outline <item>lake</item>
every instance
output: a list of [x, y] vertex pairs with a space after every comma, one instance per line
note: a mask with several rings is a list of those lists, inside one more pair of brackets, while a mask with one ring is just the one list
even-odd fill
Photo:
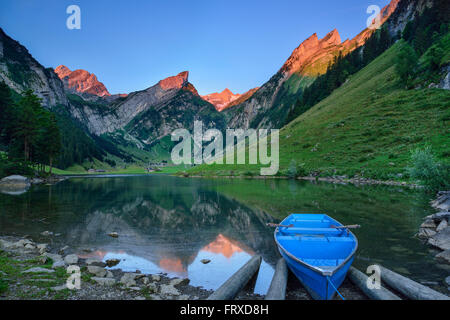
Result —
[[[433, 257], [437, 252], [414, 237], [424, 217], [434, 212], [429, 206], [430, 196], [420, 191], [397, 187], [342, 185], [289, 180], [225, 179], [184, 178], [154, 174], [156, 175], [126, 176], [75, 177], [54, 185], [35, 185], [26, 193], [17, 196], [0, 194], [0, 234], [5, 235], [27, 235], [42, 239], [41, 233], [47, 230], [60, 235], [50, 238], [55, 242], [66, 244], [83, 257], [96, 257], [102, 259], [118, 258], [123, 260], [115, 267], [127, 271], [139, 270], [144, 273], [163, 273], [175, 277], [188, 277], [192, 286], [201, 286], [207, 289], [216, 289], [254, 254], [261, 254], [263, 260], [255, 285], [255, 293], [264, 294], [268, 288], [279, 256], [273, 238], [273, 229], [266, 226], [266, 222], [278, 222], [291, 213], [325, 213], [345, 224], [359, 224], [363, 227], [354, 232], [360, 242], [354, 266], [364, 272], [370, 264], [379, 264], [443, 292], [448, 291], [442, 280], [449, 274], [448, 266], [437, 264]], [[118, 232], [118, 239], [107, 235], [111, 232]], [[212, 261], [207, 264], [201, 263], [204, 258]]]

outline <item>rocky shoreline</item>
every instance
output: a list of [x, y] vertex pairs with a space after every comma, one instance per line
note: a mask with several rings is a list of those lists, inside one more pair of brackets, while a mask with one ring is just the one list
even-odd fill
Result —
[[[432, 201], [431, 206], [437, 210], [437, 213], [425, 217], [417, 235], [419, 238], [425, 241], [430, 245], [441, 250], [443, 250], [435, 256], [436, 260], [442, 263], [450, 264], [450, 191], [442, 191], [438, 193], [436, 200]], [[447, 283], [450, 289], [450, 281], [447, 281]]]
[[44, 178], [40, 177], [29, 178], [24, 176], [18, 175], [13, 175], [2, 178], [0, 181], [0, 193], [12, 195], [19, 195], [27, 192], [32, 185], [45, 184], [55, 184], [62, 181], [66, 180], [67, 178], [63, 176], [57, 175], [52, 175]]
[[[350, 178], [346, 176], [331, 176], [327, 177], [307, 176], [294, 178], [297, 180], [301, 180], [313, 182], [325, 182], [337, 184], [352, 184], [356, 186], [367, 185], [377, 185], [396, 186], [414, 188], [424, 188], [417, 184], [407, 182], [403, 181], [385, 180], [378, 180], [357, 176]], [[221, 176], [213, 175], [209, 176], [203, 175], [194, 175], [180, 174], [176, 176], [188, 178], [219, 178], [242, 179], [256, 179], [258, 180], [273, 179], [285, 180], [294, 179], [286, 176]]]
[[[165, 274], [144, 274], [137, 270], [133, 272], [125, 272], [119, 269], [110, 269], [121, 261], [114, 259], [103, 261], [92, 258], [80, 258], [84, 255], [76, 255], [66, 246], [57, 248], [46, 242], [35, 242], [27, 237], [7, 236], [0, 236], [0, 300], [26, 300], [41, 299], [50, 300], [54, 299], [73, 300], [204, 300], [214, 291], [190, 285], [189, 279], [175, 278], [169, 277]], [[310, 300], [311, 298], [297, 280], [289, 281], [286, 300]], [[347, 300], [363, 300], [368, 298], [355, 286], [347, 278], [341, 287], [341, 292]], [[237, 295], [236, 300], [263, 300], [264, 296], [253, 293], [253, 280]], [[72, 268], [80, 270], [80, 289], [69, 289], [67, 284], [69, 278], [75, 273], [69, 273]], [[45, 237], [51, 234], [50, 231]]]

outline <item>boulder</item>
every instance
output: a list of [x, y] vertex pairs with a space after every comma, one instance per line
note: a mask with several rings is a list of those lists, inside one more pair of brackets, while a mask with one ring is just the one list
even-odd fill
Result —
[[139, 277], [143, 276], [143, 275], [135, 273], [123, 273], [125, 274], [121, 277], [120, 282], [121, 283], [128, 287], [136, 286], [136, 282], [135, 280]]
[[51, 259], [55, 262], [61, 260], [63, 260], [62, 256], [58, 254], [54, 254], [46, 252], [45, 254], [44, 252], [44, 255]]
[[436, 235], [436, 231], [432, 230], [434, 229], [426, 228], [420, 228], [419, 230], [418, 237], [421, 239], [427, 239], [435, 235]]
[[450, 248], [450, 227], [447, 227], [441, 231], [428, 240], [428, 243], [443, 250], [449, 250]]
[[169, 284], [173, 286], [180, 285], [187, 285], [190, 281], [190, 280], [186, 278], [184, 279], [178, 278], [174, 278], [176, 279], [172, 279]]
[[152, 275], [151, 278], [152, 276], [152, 280], [157, 282], [161, 281], [161, 276], [159, 275]]
[[[446, 250], [436, 255], [435, 257], [439, 262], [444, 263], [450, 264], [450, 250]], [[448, 278], [450, 278], [449, 276]]]
[[19, 195], [25, 193], [29, 188], [31, 184], [29, 179], [23, 176], [17, 175], [11, 175], [0, 180], [0, 192], [7, 194], [14, 195]]
[[8, 249], [14, 246], [14, 243], [12, 242], [0, 239], [0, 248], [7, 249]]
[[105, 277], [107, 275], [107, 271], [103, 268], [98, 266], [89, 265], [87, 268], [89, 273], [93, 274], [97, 277]]
[[445, 211], [449, 211], [450, 209], [450, 191], [442, 191], [444, 192], [439, 192], [438, 197], [437, 199], [432, 202], [432, 206], [437, 209], [440, 210]]
[[420, 227], [423, 228], [429, 228], [433, 229], [436, 228], [436, 223], [431, 219], [427, 219], [426, 221], [422, 223]]
[[64, 259], [65, 262], [69, 265], [77, 264], [78, 262], [78, 256], [75, 254], [69, 254], [71, 255], [67, 255]]
[[436, 232], [439, 232], [443, 230], [448, 227], [448, 223], [447, 220], [443, 219], [439, 224], [436, 229]]

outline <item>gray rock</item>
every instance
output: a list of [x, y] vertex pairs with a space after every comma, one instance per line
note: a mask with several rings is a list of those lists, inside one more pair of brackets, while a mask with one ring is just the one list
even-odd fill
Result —
[[142, 289], [140, 287], [136, 286], [128, 286], [126, 287], [130, 290], [137, 291], [141, 291]]
[[159, 282], [161, 280], [161, 276], [159, 275], [153, 275], [151, 276], [153, 281], [155, 281]]
[[63, 285], [52, 287], [51, 289], [55, 291], [60, 291], [66, 289], [67, 289], [67, 288], [66, 284], [63, 284]]
[[101, 267], [106, 267], [106, 264], [102, 261], [96, 258], [89, 258], [87, 259], [86, 260], [86, 264], [89, 265]]
[[443, 230], [448, 227], [448, 223], [447, 220], [443, 219], [439, 224], [436, 229], [436, 232], [439, 232]]
[[27, 249], [33, 250], [37, 248], [32, 244], [26, 244], [25, 247]]
[[444, 219], [450, 219], [450, 212], [442, 211], [432, 215], [432, 219], [434, 219], [438, 221], [440, 221]]
[[450, 250], [446, 250], [436, 255], [435, 258], [436, 258], [438, 262], [450, 264]]
[[135, 300], [146, 300], [146, 298], [142, 296], [138, 296], [133, 299]]
[[114, 276], [112, 272], [108, 270], [107, 271], [106, 277], [109, 278], [113, 278]]
[[105, 277], [107, 273], [105, 269], [101, 267], [90, 265], [87, 268], [89, 273], [93, 274], [97, 277]]
[[418, 237], [422, 239], [427, 239], [435, 235], [436, 235], [436, 231], [432, 230], [434, 229], [426, 228], [420, 228], [419, 230]]
[[443, 250], [449, 250], [450, 248], [450, 227], [447, 227], [441, 231], [428, 240], [428, 243]]
[[8, 249], [14, 246], [14, 244], [15, 243], [11, 242], [4, 240], [0, 239], [0, 248]]
[[170, 296], [179, 296], [180, 294], [179, 290], [174, 287], [175, 286], [168, 284], [170, 285], [161, 285], [160, 288], [160, 294], [165, 296], [169, 295]]
[[66, 262], [63, 260], [59, 260], [55, 261], [52, 265], [52, 268], [55, 269], [55, 268], [64, 267], [66, 266]]
[[436, 225], [434, 221], [435, 220], [429, 219], [427, 220], [426, 221], [422, 223], [420, 227], [423, 228], [428, 228], [435, 229], [436, 227]]
[[35, 267], [24, 271], [21, 272], [23, 273], [52, 273], [56, 272], [53, 270], [39, 267]]
[[189, 298], [189, 295], [180, 295], [178, 298], [178, 300], [189, 300], [190, 296]]
[[449, 287], [450, 285], [450, 276], [449, 276], [445, 278], [445, 282]]
[[64, 259], [65, 262], [70, 265], [75, 264], [79, 263], [78, 262], [78, 256], [75, 254], [69, 254], [71, 255], [67, 255]]
[[46, 256], [51, 259], [55, 262], [61, 260], [63, 260], [62, 256], [58, 254], [55, 254], [49, 253], [48, 252], [44, 254]]
[[142, 282], [145, 286], [146, 285], [150, 283], [150, 281], [148, 277], [144, 277], [143, 279], [142, 277]]
[[62, 255], [63, 253], [64, 255], [65, 251], [69, 249], [69, 246], [64, 246], [64, 247], [60, 249], [58, 253]]
[[186, 278], [184, 279], [178, 278], [174, 278], [176, 279], [172, 279], [169, 284], [173, 286], [180, 285], [187, 285], [190, 281], [190, 280]]
[[99, 284], [105, 286], [112, 286], [116, 283], [115, 279], [111, 278], [95, 277], [90, 278]]
[[38, 249], [40, 254], [43, 254], [48, 251], [48, 245], [46, 244], [37, 244], [37, 246], [36, 246]]
[[49, 231], [44, 231], [40, 234], [43, 236], [52, 236], [53, 234], [53, 232]]
[[136, 286], [136, 280], [138, 276], [142, 276], [140, 274], [134, 273], [123, 273], [125, 274], [121, 277], [120, 282], [121, 283], [128, 287]]

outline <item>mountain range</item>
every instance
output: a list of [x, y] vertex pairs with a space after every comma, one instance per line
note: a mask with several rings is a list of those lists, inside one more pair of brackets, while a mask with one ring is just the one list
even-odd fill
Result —
[[[98, 80], [97, 76], [88, 71], [79, 69], [73, 71], [62, 64], [55, 69], [46, 68], [33, 58], [26, 48], [10, 37], [0, 27], [0, 77], [17, 95], [29, 89], [42, 99], [42, 104], [47, 108], [56, 112], [64, 111], [75, 125], [105, 153], [110, 159], [141, 163], [163, 159], [168, 160], [171, 146], [170, 135], [172, 131], [178, 128], [192, 129], [195, 120], [202, 120], [205, 127], [223, 130], [228, 127], [235, 128], [281, 128], [285, 123], [288, 115], [305, 88], [326, 72], [338, 57], [347, 55], [356, 50], [361, 50], [375, 32], [372, 28], [365, 29], [354, 38], [342, 41], [338, 31], [334, 29], [321, 39], [315, 33], [301, 43], [292, 53], [276, 74], [260, 87], [252, 89], [242, 94], [233, 93], [228, 88], [221, 92], [200, 96], [193, 84], [189, 82], [189, 71], [184, 71], [175, 76], [169, 77], [146, 89], [124, 94], [111, 94], [103, 83]], [[380, 20], [386, 27], [393, 37], [403, 30], [408, 22], [426, 7], [433, 4], [433, 0], [394, 0], [380, 12]]]

